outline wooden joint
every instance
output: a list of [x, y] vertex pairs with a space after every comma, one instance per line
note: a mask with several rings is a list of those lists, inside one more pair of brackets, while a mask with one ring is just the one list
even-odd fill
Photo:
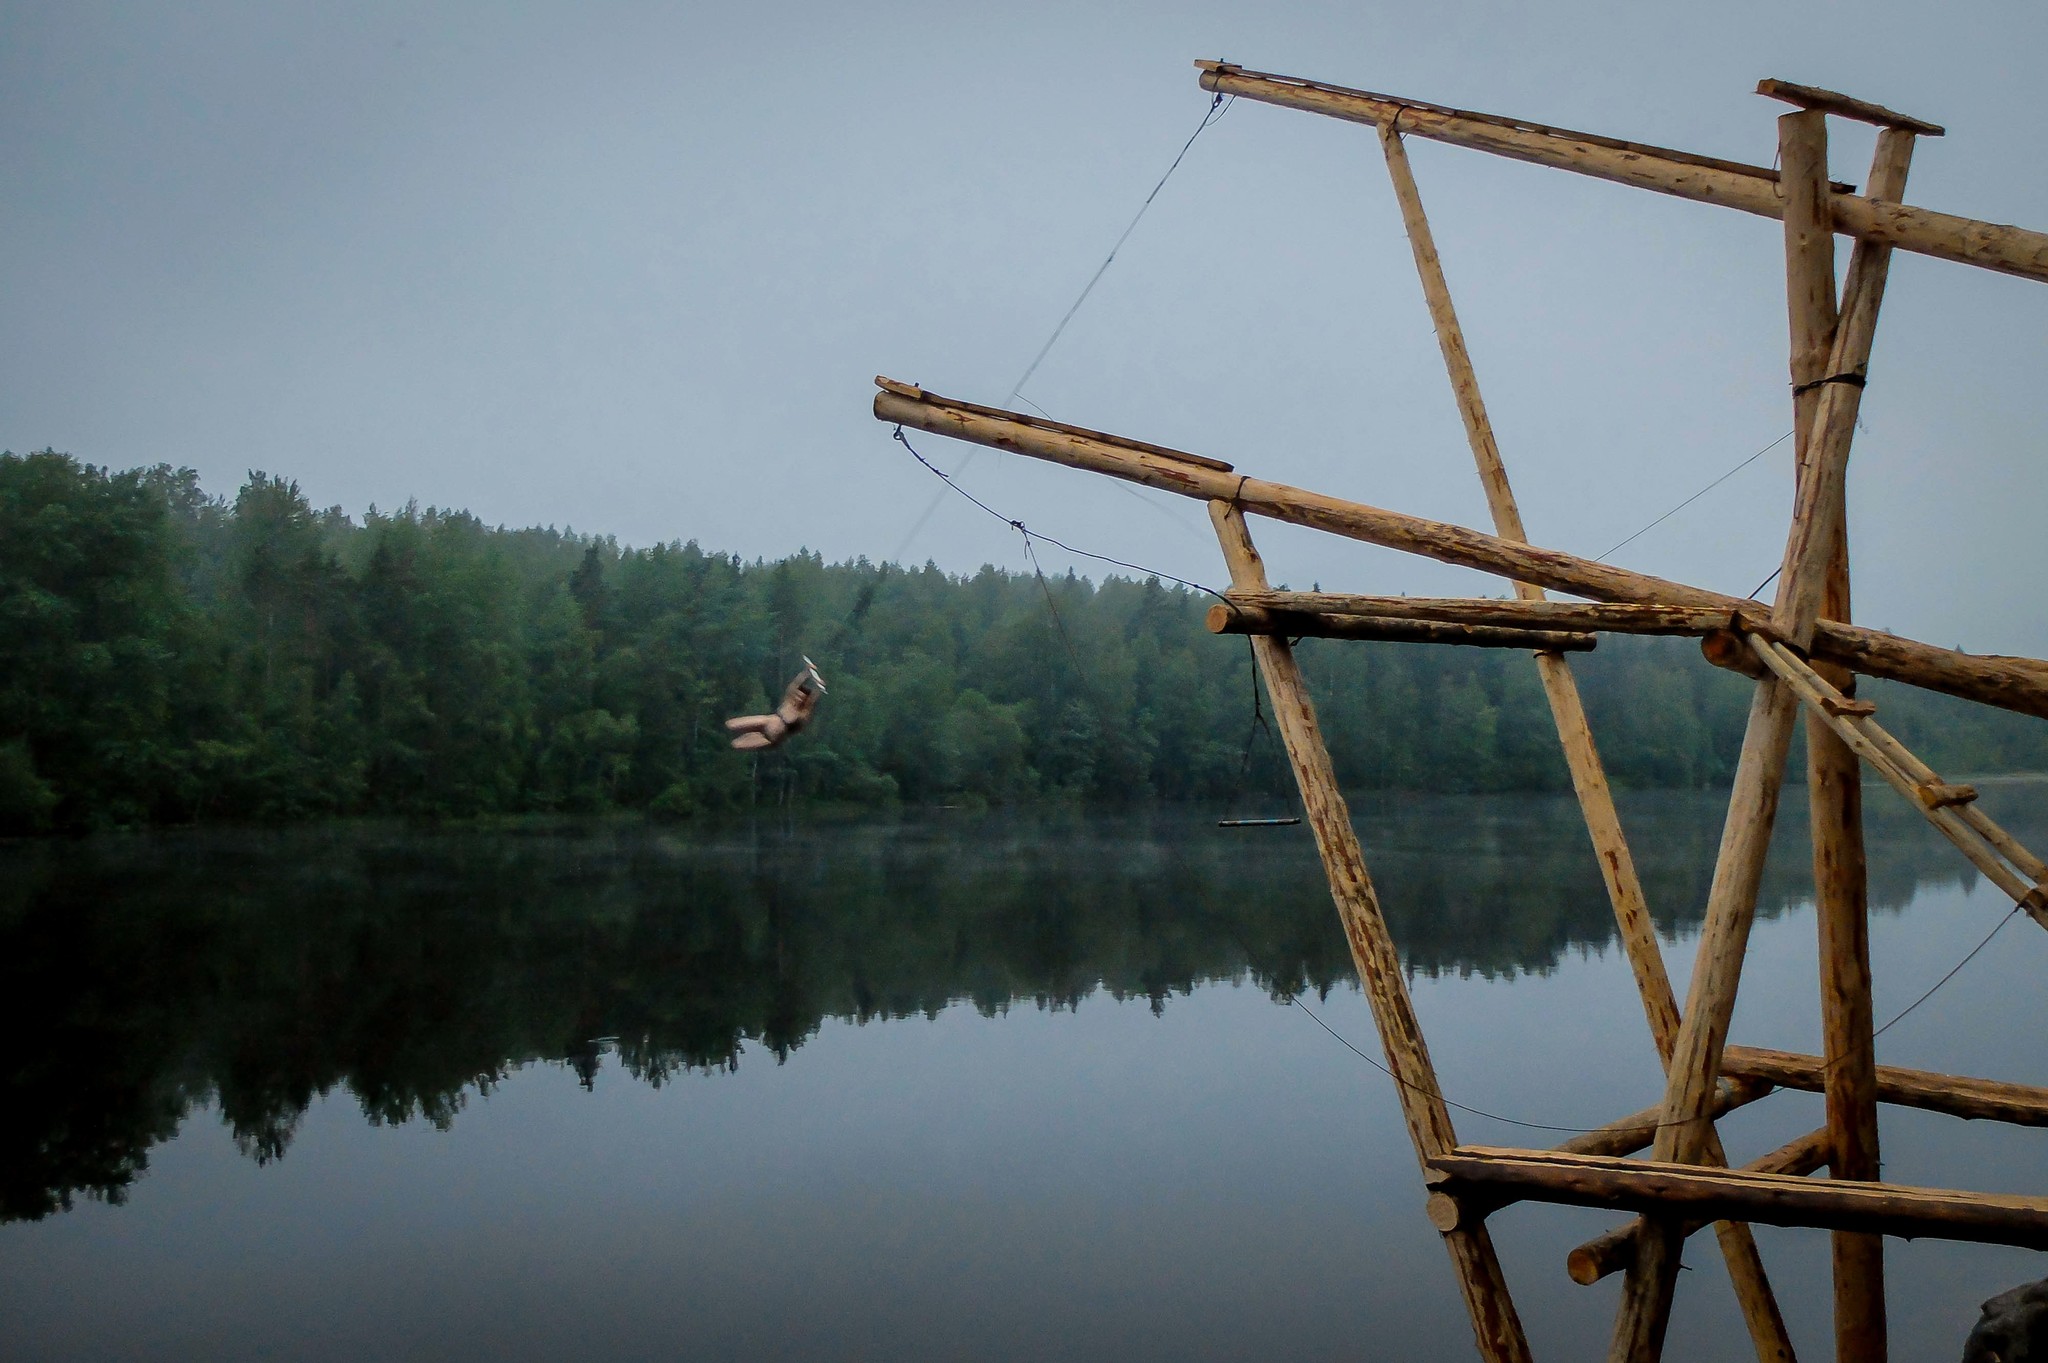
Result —
[[1823, 693], [1819, 702], [1822, 709], [1830, 715], [1838, 717], [1869, 717], [1876, 715], [1877, 707], [1874, 702], [1854, 698]]
[[1771, 675], [1768, 668], [1755, 656], [1744, 635], [1732, 629], [1716, 629], [1702, 636], [1700, 645], [1702, 656], [1713, 666], [1737, 672], [1756, 680], [1762, 680]]
[[1927, 136], [1944, 136], [1946, 130], [1940, 125], [1897, 112], [1877, 104], [1828, 90], [1772, 79], [1764, 79], [1759, 82], [1755, 93], [1806, 109]]
[[1929, 810], [1965, 805], [1975, 801], [1978, 797], [1978, 791], [1970, 785], [1935, 782], [1924, 782], [1916, 786], [1915, 793], [1921, 804]]

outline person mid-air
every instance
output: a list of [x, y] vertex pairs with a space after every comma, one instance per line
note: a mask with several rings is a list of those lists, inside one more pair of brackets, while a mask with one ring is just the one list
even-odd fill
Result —
[[734, 717], [726, 720], [726, 728], [736, 733], [730, 746], [741, 751], [759, 751], [776, 747], [805, 726], [826, 688], [814, 664], [805, 656], [804, 667], [789, 684], [781, 701], [771, 713]]

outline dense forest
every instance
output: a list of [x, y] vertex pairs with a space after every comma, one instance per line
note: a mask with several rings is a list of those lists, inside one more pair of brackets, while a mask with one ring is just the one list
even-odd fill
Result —
[[[253, 472], [232, 500], [206, 494], [193, 471], [162, 466], [116, 473], [50, 451], [0, 455], [0, 833], [230, 819], [271, 821], [346, 815], [454, 816], [638, 809], [665, 818], [769, 804], [1184, 800], [1269, 806], [1289, 789], [1278, 745], [1253, 727], [1253, 675], [1245, 642], [1204, 632], [1205, 596], [1155, 580], [1048, 578], [986, 567], [971, 576], [809, 555], [749, 563], [684, 541], [630, 549], [605, 536], [489, 527], [463, 511], [314, 509], [293, 481]], [[1301, 649], [1337, 768], [1355, 789], [1554, 790], [1567, 783], [1533, 667], [1514, 651], [1310, 643]], [[1748, 684], [1704, 665], [1689, 640], [1610, 638], [1576, 662], [1610, 771], [1625, 786], [1702, 786], [1728, 777], [1743, 721]], [[1947, 772], [2048, 768], [2048, 727], [1899, 687], [1870, 685], [1891, 726]], [[722, 719], [770, 705], [805, 654], [816, 660], [832, 688], [810, 730], [760, 758], [730, 751]]]

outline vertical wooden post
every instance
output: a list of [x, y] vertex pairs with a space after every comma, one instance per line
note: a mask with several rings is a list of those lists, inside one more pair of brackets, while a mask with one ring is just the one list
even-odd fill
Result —
[[[1855, 754], [1837, 735], [1808, 715], [1806, 726], [1819, 959], [1827, 1124], [1831, 1144], [1830, 1177], [1871, 1181], [1880, 1177], [1865, 855], [1861, 814], [1861, 766]], [[1827, 378], [1836, 327], [1832, 295], [1833, 247], [1825, 163], [1825, 133], [1784, 126], [1794, 119], [1823, 123], [1823, 115], [1809, 111], [1780, 120], [1794, 385], [1796, 390]], [[1840, 1363], [1882, 1363], [1888, 1353], [1883, 1242], [1879, 1235], [1837, 1232], [1831, 1237], [1835, 1296], [1836, 1354]], [[1913, 134], [1888, 129], [1882, 136], [1867, 191], [1871, 197], [1893, 202], [1902, 198]], [[1820, 611], [1830, 619], [1850, 620], [1851, 602], [1846, 517], [1832, 543]], [[1802, 469], [1818, 452], [1811, 448], [1820, 389], [1795, 396]], [[1853, 673], [1822, 663], [1815, 670], [1845, 694], [1854, 695]], [[1809, 299], [1824, 286], [1828, 298], [1824, 310]], [[1852, 278], [1852, 291], [1868, 286]]]
[[[1670, 1071], [1655, 1158], [1699, 1163], [1739, 980], [1798, 704], [1797, 696], [1774, 675], [1758, 683], [1738, 764], [1681, 1032]], [[1819, 387], [1809, 456], [1803, 462], [1771, 625], [1784, 640], [1802, 649], [1809, 643], [1844, 520], [1846, 467], [1860, 403], [1861, 383], [1837, 383]], [[1671, 1221], [1650, 1222], [1624, 1287], [1610, 1363], [1644, 1363], [1660, 1356], [1680, 1247]], [[1865, 374], [1888, 270], [1889, 248], [1860, 241], [1855, 250], [1825, 377]], [[1899, 158], [1910, 154], [1911, 140], [1888, 129], [1880, 138], [1880, 153]]]
[[[1283, 637], [1253, 636], [1252, 644], [1359, 976], [1374, 1016], [1400, 1105], [1420, 1163], [1451, 1149], [1457, 1141], [1388, 930], [1292, 649]], [[1529, 1363], [1530, 1351], [1486, 1227], [1480, 1223], [1445, 1230], [1443, 1237], [1459, 1278], [1481, 1356], [1491, 1363]], [[1269, 583], [1240, 511], [1220, 499], [1208, 504], [1234, 588], [1264, 590]]]
[[[1540, 652], [1534, 655], [1571, 777], [1660, 1059], [1668, 1065], [1679, 1026], [1679, 1012], [1641, 884], [1569, 663], [1560, 653]], [[1527, 543], [1527, 536], [1486, 409], [1424, 208], [1398, 131], [1390, 123], [1379, 126], [1380, 140], [1454, 395], [1499, 536]], [[1750, 1229], [1741, 1223], [1721, 1222], [1715, 1228], [1745, 1320], [1761, 1363], [1790, 1363], [1795, 1354]], [[1514, 584], [1520, 599], [1543, 600], [1544, 591], [1531, 583]], [[1717, 1136], [1709, 1136], [1709, 1162], [1726, 1164]]]

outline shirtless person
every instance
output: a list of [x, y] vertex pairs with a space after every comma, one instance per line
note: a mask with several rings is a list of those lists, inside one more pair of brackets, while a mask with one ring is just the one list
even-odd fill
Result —
[[737, 734], [730, 745], [736, 750], [757, 751], [776, 747], [805, 726], [826, 688], [814, 665], [806, 656], [803, 670], [791, 681], [777, 707], [769, 714], [734, 717], [726, 720], [726, 727]]

